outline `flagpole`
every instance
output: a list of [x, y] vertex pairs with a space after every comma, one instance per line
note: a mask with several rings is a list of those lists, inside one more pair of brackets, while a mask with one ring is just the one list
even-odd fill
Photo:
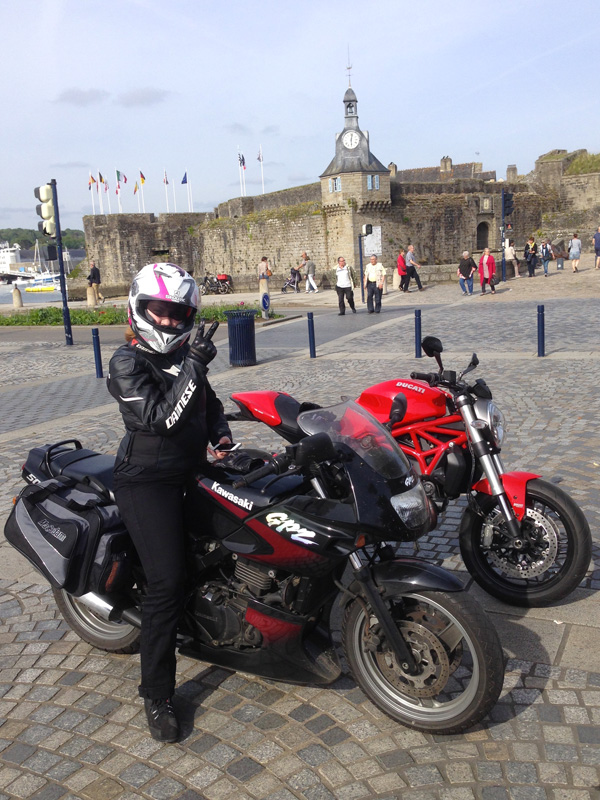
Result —
[[122, 213], [122, 209], [120, 193], [120, 182], [118, 178], [118, 173], [115, 167], [115, 175], [117, 183], [117, 187], [116, 192], [117, 193], [118, 205], [119, 213]]
[[176, 201], [175, 186], [175, 182], [173, 182], [172, 185], [173, 201], [174, 209], [174, 213], [177, 213]]
[[191, 181], [188, 177], [189, 196], [190, 208], [190, 212], [193, 213], [193, 201], [192, 188]]
[[142, 201], [142, 205], [143, 213], [145, 213], [145, 204], [143, 188], [144, 182], [141, 177], [142, 174], [140, 170], [140, 190]]
[[265, 192], [264, 185], [264, 179], [263, 162], [262, 145], [260, 145], [259, 147], [260, 161], [261, 171], [262, 191], [263, 196]]
[[246, 194], [246, 190], [245, 173], [245, 166], [243, 170], [242, 169], [243, 183], [243, 195], [245, 198]]
[[242, 173], [240, 149], [238, 144], [238, 152], [237, 150], [238, 158], [238, 168], [239, 172], [240, 188], [240, 196], [243, 196], [242, 174]]
[[138, 208], [138, 213], [141, 213], [140, 198], [141, 190], [138, 194], [137, 198]]
[[110, 197], [110, 191], [109, 186], [107, 182], [105, 182], [105, 188], [108, 200], [109, 214], [112, 214], [111, 204]]
[[92, 183], [92, 176], [90, 171], [89, 189], [90, 188], [92, 204], [93, 214], [95, 217], [95, 206], [94, 199], [93, 195], [94, 183]]
[[103, 189], [100, 192], [100, 186], [102, 182], [100, 180], [100, 173], [98, 169], [98, 182], [97, 182], [99, 198], [100, 212], [104, 216], [103, 201], [102, 195]]
[[167, 180], [166, 167], [164, 170], [164, 176], [163, 181], [165, 189], [166, 203], [166, 209], [167, 213], [169, 213], [169, 209], [168, 190]]

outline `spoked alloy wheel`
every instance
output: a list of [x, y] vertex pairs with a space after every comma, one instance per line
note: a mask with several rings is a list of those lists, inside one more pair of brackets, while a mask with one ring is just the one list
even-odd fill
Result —
[[527, 607], [539, 607], [551, 605], [562, 599], [575, 589], [585, 576], [591, 557], [591, 536], [589, 526], [582, 511], [567, 494], [553, 484], [537, 479], [527, 483], [526, 512], [521, 524], [521, 543], [515, 548], [508, 538], [504, 517], [500, 511], [494, 498], [487, 495], [478, 495], [477, 500], [484, 513], [483, 517], [467, 509], [461, 523], [460, 538], [461, 553], [468, 571], [485, 591], [509, 604]]
[[355, 601], [347, 607], [342, 630], [343, 645], [353, 677], [375, 705], [398, 722], [419, 730], [446, 734], [463, 732], [485, 716], [497, 701], [503, 683], [503, 659], [501, 647], [495, 631], [482, 609], [465, 593], [422, 592], [387, 599], [391, 614], [409, 647], [419, 667], [419, 673], [413, 676], [403, 669], [393, 651], [389, 648], [377, 618], [363, 602]]
[[81, 602], [78, 598], [72, 596], [62, 589], [53, 589], [53, 594], [58, 607], [62, 615], [71, 628], [83, 640], [97, 648], [110, 652], [125, 654], [135, 653], [139, 651], [139, 644], [141, 631], [136, 627], [124, 622], [116, 622], [107, 621]]
[[204, 296], [207, 292], [207, 288], [205, 283], [201, 283], [199, 286], [199, 290], [201, 295]]

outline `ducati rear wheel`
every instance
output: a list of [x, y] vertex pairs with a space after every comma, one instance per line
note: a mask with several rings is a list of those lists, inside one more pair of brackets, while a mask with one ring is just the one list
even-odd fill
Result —
[[503, 654], [496, 632], [482, 609], [465, 593], [450, 594], [438, 591], [424, 591], [418, 593], [385, 598], [391, 615], [413, 654], [419, 670], [415, 676], [405, 671], [388, 644], [377, 618], [364, 601], [356, 600], [347, 606], [342, 628], [343, 646], [353, 677], [372, 702], [394, 720], [417, 730], [442, 734], [459, 733], [471, 727], [485, 716], [497, 701], [503, 684]]
[[125, 622], [107, 621], [77, 598], [70, 595], [63, 589], [52, 588], [52, 592], [57, 605], [63, 617], [70, 627], [80, 638], [97, 648], [109, 652], [124, 654], [131, 654], [139, 651], [141, 631], [136, 627]]
[[464, 513], [460, 529], [460, 549], [466, 568], [480, 586], [491, 595], [511, 605], [526, 607], [543, 607], [552, 605], [568, 596], [584, 578], [591, 560], [592, 541], [589, 526], [581, 509], [565, 492], [555, 485], [539, 479], [528, 481], [526, 495], [526, 512], [521, 524], [522, 537], [517, 549], [507, 536], [505, 519], [498, 507], [496, 499], [488, 495], [477, 495], [477, 501], [483, 516], [468, 508]]

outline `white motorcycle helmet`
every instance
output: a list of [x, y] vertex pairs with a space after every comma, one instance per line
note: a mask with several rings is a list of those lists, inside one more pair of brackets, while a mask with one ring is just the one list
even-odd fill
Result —
[[[144, 266], [137, 274], [132, 283], [129, 296], [129, 323], [136, 337], [156, 353], [165, 354], [177, 349], [187, 341], [194, 326], [195, 315], [199, 305], [199, 291], [194, 279], [180, 267], [171, 263], [155, 263]], [[182, 307], [182, 320], [177, 327], [162, 326], [157, 324], [146, 310], [150, 300], [166, 301]]]

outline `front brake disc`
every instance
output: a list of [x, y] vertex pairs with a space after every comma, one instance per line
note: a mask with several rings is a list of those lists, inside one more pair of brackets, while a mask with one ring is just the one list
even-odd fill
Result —
[[500, 511], [496, 510], [487, 516], [482, 527], [481, 542], [491, 542], [487, 554], [491, 563], [508, 576], [513, 578], [528, 579], [542, 574], [548, 570], [555, 562], [558, 551], [560, 533], [557, 525], [551, 518], [532, 508], [527, 508], [525, 518], [533, 528], [538, 543], [532, 543], [524, 550], [518, 551], [511, 547], [509, 542], [505, 545], [499, 543], [498, 538], [505, 539], [500, 530], [500, 525], [505, 523], [504, 517]]

